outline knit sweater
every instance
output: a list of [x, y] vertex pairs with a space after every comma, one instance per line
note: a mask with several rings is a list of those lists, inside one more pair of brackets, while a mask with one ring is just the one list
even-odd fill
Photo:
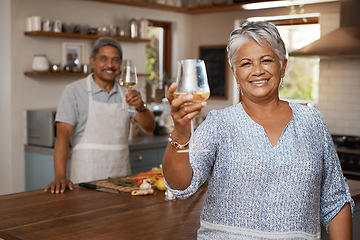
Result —
[[276, 145], [272, 146], [263, 127], [252, 120], [244, 110], [241, 103], [221, 110], [212, 110], [196, 131], [194, 138], [197, 146], [211, 151], [190, 153], [190, 161], [193, 171], [193, 176], [190, 186], [184, 190], [177, 190], [169, 189], [179, 198], [186, 198], [192, 196], [208, 177], [209, 181], [207, 193], [200, 219], [201, 226], [198, 232], [198, 239], [320, 239], [321, 226], [320, 221], [327, 228], [331, 220], [341, 209], [345, 203], [351, 203], [352, 210], [355, 204], [351, 198], [348, 186], [345, 180], [333, 141], [322, 116], [318, 110], [297, 104], [289, 103], [293, 113], [292, 118], [283, 131], [279, 140]]

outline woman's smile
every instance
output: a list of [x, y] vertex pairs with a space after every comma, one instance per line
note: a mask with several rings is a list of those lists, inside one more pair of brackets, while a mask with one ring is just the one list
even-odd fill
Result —
[[252, 84], [258, 86], [262, 86], [266, 84], [269, 80], [270, 79], [265, 79], [263, 80], [254, 80], [249, 82]]

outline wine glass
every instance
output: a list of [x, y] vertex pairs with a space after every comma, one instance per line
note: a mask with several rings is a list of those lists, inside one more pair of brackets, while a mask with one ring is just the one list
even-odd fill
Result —
[[[137, 76], [136, 68], [135, 66], [125, 65], [122, 69], [119, 82], [121, 86], [125, 87], [127, 90], [128, 91], [136, 86], [138, 81]], [[124, 111], [133, 112], [135, 111], [131, 109], [129, 109], [129, 104], [126, 104], [126, 109], [125, 107]]]
[[[176, 80], [177, 85], [177, 89], [174, 94], [175, 98], [189, 94], [193, 94], [193, 99], [191, 103], [186, 103], [189, 104], [198, 103], [203, 101], [209, 98], [210, 94], [210, 90], [204, 61], [196, 59], [186, 59], [178, 62], [178, 70]], [[194, 136], [194, 127], [193, 120], [191, 120], [191, 134], [190, 145], [188, 150], [180, 150], [177, 152], [205, 152], [209, 150], [204, 149], [200, 149], [195, 145]]]

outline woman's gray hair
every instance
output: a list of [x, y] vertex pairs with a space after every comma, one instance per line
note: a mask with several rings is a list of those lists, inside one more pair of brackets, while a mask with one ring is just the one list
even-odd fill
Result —
[[107, 37], [102, 37], [95, 41], [94, 45], [93, 46], [91, 54], [91, 58], [95, 59], [95, 55], [98, 53], [100, 48], [104, 46], [111, 46], [117, 49], [119, 53], [120, 58], [122, 61], [122, 49], [119, 42], [113, 38]]
[[255, 40], [259, 45], [263, 46], [263, 41], [266, 41], [274, 50], [282, 63], [286, 57], [286, 50], [285, 45], [277, 29], [274, 24], [268, 22], [262, 21], [257, 22], [245, 22], [238, 28], [232, 31], [229, 37], [228, 42], [227, 48], [228, 56], [228, 60], [231, 68], [233, 66], [236, 54], [240, 47], [246, 42], [250, 40]]

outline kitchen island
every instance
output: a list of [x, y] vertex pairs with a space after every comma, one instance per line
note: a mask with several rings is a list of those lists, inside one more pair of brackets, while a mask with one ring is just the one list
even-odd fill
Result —
[[[196, 239], [196, 234], [199, 227], [199, 218], [207, 187], [202, 187], [192, 196], [185, 200], [165, 201], [164, 191], [155, 191], [154, 195], [140, 196], [133, 196], [129, 193], [118, 194], [101, 192], [94, 190], [82, 188], [76, 185], [74, 191], [67, 191], [62, 194], [55, 194], [45, 193], [41, 190], [30, 191], [21, 193], [0, 196], [0, 238], [7, 240], [32, 239], [68, 239], [104, 239], [108, 240], [115, 239], [134, 239], [139, 240], [146, 239], [169, 240], [184, 239], [188, 240]], [[353, 199], [360, 205], [360, 181], [348, 180]], [[354, 239], [360, 239], [358, 226], [360, 219], [360, 210], [358, 205], [354, 213]], [[321, 239], [327, 239], [325, 235]]]
[[[43, 188], [54, 179], [54, 171], [53, 158], [54, 148], [43, 147], [39, 146], [25, 145], [25, 165], [26, 177], [25, 190], [27, 191], [41, 189]], [[154, 167], [158, 167], [162, 162], [162, 158], [166, 148], [168, 140], [168, 135], [161, 136], [143, 136], [135, 137], [129, 141], [131, 172], [133, 174], [150, 170]], [[67, 172], [69, 172], [70, 156], [69, 157], [67, 167]]]
[[185, 200], [165, 201], [164, 191], [155, 191], [154, 195], [138, 196], [133, 196], [129, 193], [107, 193], [75, 186], [74, 190], [59, 194], [44, 193], [42, 190], [38, 190], [15, 194], [0, 196], [0, 239], [10, 240], [55, 239], [77, 240], [84, 239], [104, 239], [108, 240], [131, 239], [139, 240], [144, 239], [170, 240], [179, 239], [196, 239], [196, 233], [199, 226], [199, 217], [205, 196], [206, 188], [202, 187], [192, 196]]

